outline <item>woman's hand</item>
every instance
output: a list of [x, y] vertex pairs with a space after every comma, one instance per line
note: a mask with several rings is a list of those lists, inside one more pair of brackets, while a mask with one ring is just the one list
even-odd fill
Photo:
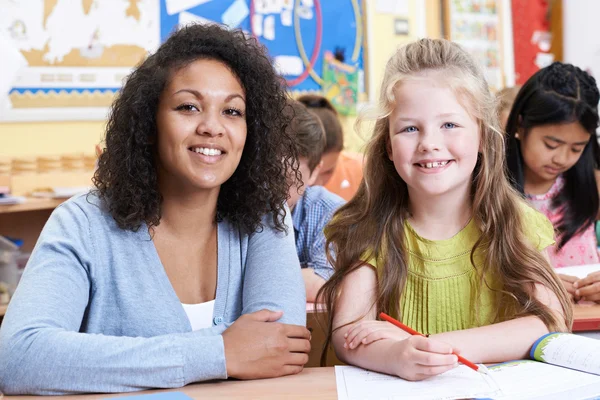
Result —
[[280, 311], [276, 312], [266, 310], [262, 310], [257, 312], [243, 315], [226, 330], [222, 334], [224, 343], [227, 373], [229, 377], [241, 379], [254, 379], [275, 377], [300, 373], [308, 360], [308, 354], [311, 348], [310, 341], [310, 332], [303, 326], [275, 323], [284, 313]]
[[589, 274], [587, 277], [576, 281], [573, 285], [575, 289], [575, 294], [579, 300], [600, 302], [600, 271]]
[[416, 381], [425, 379], [445, 372], [454, 368], [458, 365], [458, 357], [452, 354], [453, 350], [451, 346], [443, 342], [421, 336], [412, 336], [406, 339], [396, 342], [392, 348], [393, 352], [391, 359], [395, 366], [395, 372], [397, 376], [410, 381]]
[[350, 326], [344, 336], [345, 339], [344, 348], [353, 349], [362, 344], [367, 345], [379, 340], [386, 339], [402, 340], [411, 336], [408, 333], [386, 321], [364, 320]]
[[576, 294], [576, 286], [574, 286], [575, 282], [579, 281], [579, 278], [573, 276], [561, 274], [558, 274], [558, 276], [573, 301], [578, 301], [580, 296]]

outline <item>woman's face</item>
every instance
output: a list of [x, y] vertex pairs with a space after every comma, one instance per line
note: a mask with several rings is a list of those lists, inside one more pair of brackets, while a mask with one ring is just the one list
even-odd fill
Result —
[[243, 151], [247, 134], [245, 92], [239, 80], [226, 65], [219, 61], [207, 59], [200, 59], [176, 71], [171, 78], [160, 97], [157, 115], [157, 154], [159, 182], [169, 182], [169, 186], [179, 185], [178, 189], [190, 190], [219, 190], [221, 185], [231, 177], [239, 164]]
[[530, 183], [539, 182], [554, 181], [562, 173], [573, 167], [580, 157], [591, 136], [578, 121], [573, 123], [544, 125], [531, 128], [526, 134], [520, 133], [520, 145], [524, 163], [525, 181]]

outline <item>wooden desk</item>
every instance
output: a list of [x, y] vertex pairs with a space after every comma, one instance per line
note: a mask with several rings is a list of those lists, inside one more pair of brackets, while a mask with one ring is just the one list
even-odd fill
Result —
[[[109, 395], [104, 394], [65, 396], [63, 400], [97, 400], [112, 397], [119, 397], [144, 394], [152, 394], [175, 391], [182, 392], [192, 398], [203, 399], [296, 399], [333, 400], [337, 399], [337, 394], [334, 367], [325, 368], [305, 368], [300, 374], [278, 378], [252, 381], [222, 381], [210, 383], [201, 383], [189, 385], [183, 388], [168, 390], [159, 390]], [[5, 399], [18, 400], [48, 400], [48, 397], [36, 396], [5, 396]]]
[[600, 304], [594, 304], [590, 305], [584, 304], [577, 304], [573, 306], [574, 315], [573, 332], [592, 331], [600, 331]]

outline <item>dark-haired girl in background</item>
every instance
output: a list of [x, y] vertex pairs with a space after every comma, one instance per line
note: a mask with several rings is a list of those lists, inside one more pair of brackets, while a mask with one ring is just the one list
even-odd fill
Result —
[[[600, 164], [600, 151], [596, 135], [599, 119], [597, 107], [599, 100], [599, 92], [594, 78], [574, 65], [556, 62], [532, 75], [520, 90], [514, 102], [506, 127], [508, 139], [507, 154], [509, 171], [513, 183], [539, 211], [543, 212], [552, 222], [557, 233], [557, 243], [549, 249], [549, 257], [554, 267], [599, 263], [594, 226], [599, 214], [598, 171]], [[593, 274], [582, 280], [569, 276], [559, 274], [569, 292], [575, 300], [600, 300], [600, 274]]]
[[310, 333], [306, 330], [305, 291], [295, 247], [290, 213], [284, 209], [289, 187], [286, 171], [299, 175], [294, 142], [287, 132], [286, 93], [263, 48], [240, 32], [196, 24], [176, 32], [131, 74], [113, 105], [106, 132], [106, 148], [102, 153], [94, 180], [96, 191], [71, 199], [56, 209], [44, 228], [0, 329], [0, 389], [7, 394], [51, 394], [85, 392], [123, 392], [155, 387], [180, 387], [192, 382], [232, 377], [246, 379], [271, 377], [299, 373], [308, 359]]

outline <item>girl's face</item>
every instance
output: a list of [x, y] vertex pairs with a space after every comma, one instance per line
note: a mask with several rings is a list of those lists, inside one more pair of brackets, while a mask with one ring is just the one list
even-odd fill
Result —
[[237, 77], [222, 62], [206, 59], [200, 59], [175, 72], [161, 95], [157, 116], [157, 147], [159, 176], [183, 189], [187, 188], [219, 190], [220, 186], [232, 176], [240, 161], [244, 147], [247, 133], [245, 93]]
[[558, 175], [570, 169], [579, 159], [586, 145], [590, 139], [590, 135], [578, 121], [566, 124], [558, 124], [544, 125], [531, 128], [526, 134], [520, 133], [520, 146], [524, 164], [525, 181], [531, 183], [554, 181]]
[[463, 196], [470, 189], [473, 171], [477, 161], [480, 144], [480, 134], [477, 122], [460, 103], [452, 90], [443, 83], [443, 78], [439, 72], [434, 71], [420, 76], [424, 79], [410, 80], [401, 84], [394, 90], [396, 102], [395, 107], [389, 118], [389, 137], [388, 156], [393, 162], [398, 173], [408, 186], [410, 196], [429, 197], [452, 194]]

